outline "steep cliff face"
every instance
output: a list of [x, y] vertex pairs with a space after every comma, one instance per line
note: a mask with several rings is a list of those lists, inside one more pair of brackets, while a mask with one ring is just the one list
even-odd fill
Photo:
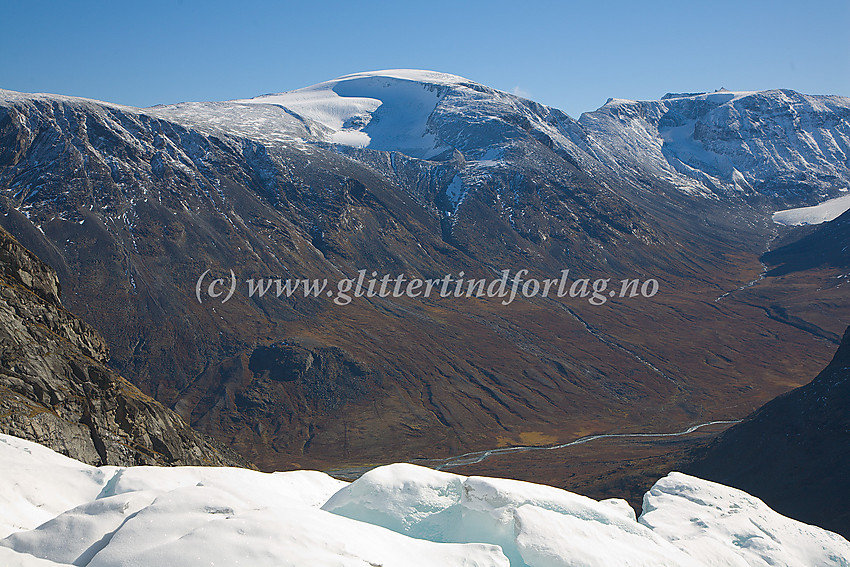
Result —
[[777, 398], [762, 407], [743, 422], [728, 430], [687, 468], [688, 472], [749, 491], [783, 514], [836, 531], [846, 536], [850, 535], [850, 487], [847, 482], [850, 458], [850, 327], [832, 361], [812, 382]]
[[86, 463], [102, 465], [245, 465], [245, 461], [236, 454], [196, 433], [175, 413], [149, 398], [107, 367], [108, 350], [104, 339], [87, 324], [63, 309], [60, 300], [60, 286], [55, 272], [24, 248], [4, 230], [0, 229], [0, 432], [32, 440]]

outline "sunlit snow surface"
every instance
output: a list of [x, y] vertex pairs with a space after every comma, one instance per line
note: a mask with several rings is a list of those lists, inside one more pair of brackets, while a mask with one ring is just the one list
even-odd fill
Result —
[[145, 111], [156, 116], [210, 130], [216, 130], [268, 142], [316, 140], [349, 146], [401, 152], [414, 157], [429, 158], [448, 149], [439, 144], [427, 122], [448, 88], [469, 82], [451, 74], [412, 70], [391, 70], [378, 72], [354, 74], [293, 91], [219, 103], [185, 103], [155, 107]]
[[850, 209], [850, 195], [844, 195], [839, 197], [825, 201], [815, 206], [796, 208], [779, 211], [773, 214], [773, 221], [778, 224], [793, 226], [798, 225], [807, 225], [820, 224], [834, 220]]
[[523, 566], [534, 567], [567, 566], [850, 565], [850, 543], [835, 534], [785, 518], [741, 491], [676, 473], [661, 479], [645, 497], [644, 513], [638, 521], [623, 500], [598, 501], [551, 487], [510, 480], [455, 475], [406, 464], [379, 467], [349, 485], [318, 472], [301, 471], [269, 474], [234, 468], [89, 467], [29, 442], [0, 434], [0, 542], [0, 566], [13, 567], [87, 566], [91, 567], [298, 566]]
[[233, 102], [266, 105], [275, 105], [288, 109], [299, 116], [324, 125], [332, 132], [330, 141], [346, 145], [366, 147], [377, 150], [398, 151], [416, 157], [428, 157], [445, 149], [437, 147], [434, 135], [429, 130], [427, 122], [446, 90], [440, 87], [461, 84], [465, 79], [451, 75], [426, 71], [397, 70], [372, 73], [359, 73], [298, 90]]

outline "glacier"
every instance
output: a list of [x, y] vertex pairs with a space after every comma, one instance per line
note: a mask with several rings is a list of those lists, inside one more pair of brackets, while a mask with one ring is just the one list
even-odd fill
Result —
[[850, 566], [850, 543], [839, 535], [783, 517], [745, 492], [675, 472], [659, 480], [644, 497], [643, 513], [639, 516], [621, 499], [596, 500], [556, 488], [514, 480], [456, 475], [410, 464], [382, 465], [349, 484], [317, 471], [264, 472], [226, 467], [94, 467], [77, 462], [29, 441], [0, 434], [0, 564], [11, 567], [143, 567], [248, 565], [252, 567], [309, 566], [467, 566], [471, 567], [638, 566]]
[[388, 151], [399, 151], [413, 157], [431, 157], [449, 149], [438, 144], [433, 133], [429, 131], [428, 121], [449, 86], [461, 85], [464, 81], [461, 77], [435, 72], [397, 70], [386, 72], [359, 73], [289, 92], [234, 101], [238, 103], [261, 105], [275, 105], [288, 110], [301, 117], [323, 125], [331, 132], [330, 141], [339, 144]]
[[788, 209], [775, 212], [772, 217], [775, 223], [790, 226], [811, 225], [820, 224], [834, 220], [850, 209], [850, 195], [844, 195], [823, 202], [813, 206]]

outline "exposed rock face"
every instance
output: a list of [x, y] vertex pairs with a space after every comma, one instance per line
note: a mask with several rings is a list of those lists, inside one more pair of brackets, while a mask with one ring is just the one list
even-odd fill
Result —
[[846, 537], [850, 535], [850, 485], [847, 480], [850, 469], [850, 339], [849, 327], [832, 362], [810, 383], [781, 396], [766, 404], [743, 422], [728, 430], [687, 468], [690, 473], [749, 491], [783, 514], [836, 531]]
[[0, 432], [32, 440], [86, 463], [100, 465], [245, 465], [245, 461], [231, 450], [222, 447], [192, 430], [177, 414], [146, 396], [106, 366], [108, 351], [105, 340], [87, 324], [63, 309], [60, 300], [60, 286], [55, 272], [24, 248], [4, 230], [0, 228]]
[[319, 399], [321, 404], [330, 409], [336, 408], [347, 399], [355, 399], [362, 396], [367, 390], [367, 385], [373, 378], [371, 372], [341, 349], [332, 347], [312, 350], [300, 345], [284, 343], [257, 347], [253, 352], [249, 361], [249, 368], [258, 381], [284, 382], [302, 382], [305, 386], [304, 390], [309, 397]]

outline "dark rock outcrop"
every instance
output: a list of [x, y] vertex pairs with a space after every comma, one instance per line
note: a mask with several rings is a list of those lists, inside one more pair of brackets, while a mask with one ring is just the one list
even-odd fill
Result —
[[759, 497], [780, 513], [839, 533], [850, 537], [850, 485], [847, 481], [850, 470], [850, 348], [850, 327], [831, 363], [810, 383], [772, 400], [741, 423], [728, 430], [686, 467], [685, 472], [739, 488]]
[[790, 242], [779, 242], [779, 246], [764, 255], [761, 259], [772, 267], [768, 275], [774, 275], [778, 276], [823, 267], [832, 267], [842, 269], [850, 268], [850, 254], [848, 254], [848, 242], [850, 242], [850, 212], [846, 212], [834, 220], [808, 228], [810, 232], [801, 238], [794, 239], [795, 231], [787, 237]]
[[4, 230], [0, 228], [0, 432], [35, 441], [83, 462], [99, 465], [246, 465], [245, 461], [234, 452], [196, 433], [175, 413], [148, 397], [106, 366], [108, 351], [105, 340], [87, 324], [64, 309], [61, 305], [59, 279], [54, 271], [23, 247]]

